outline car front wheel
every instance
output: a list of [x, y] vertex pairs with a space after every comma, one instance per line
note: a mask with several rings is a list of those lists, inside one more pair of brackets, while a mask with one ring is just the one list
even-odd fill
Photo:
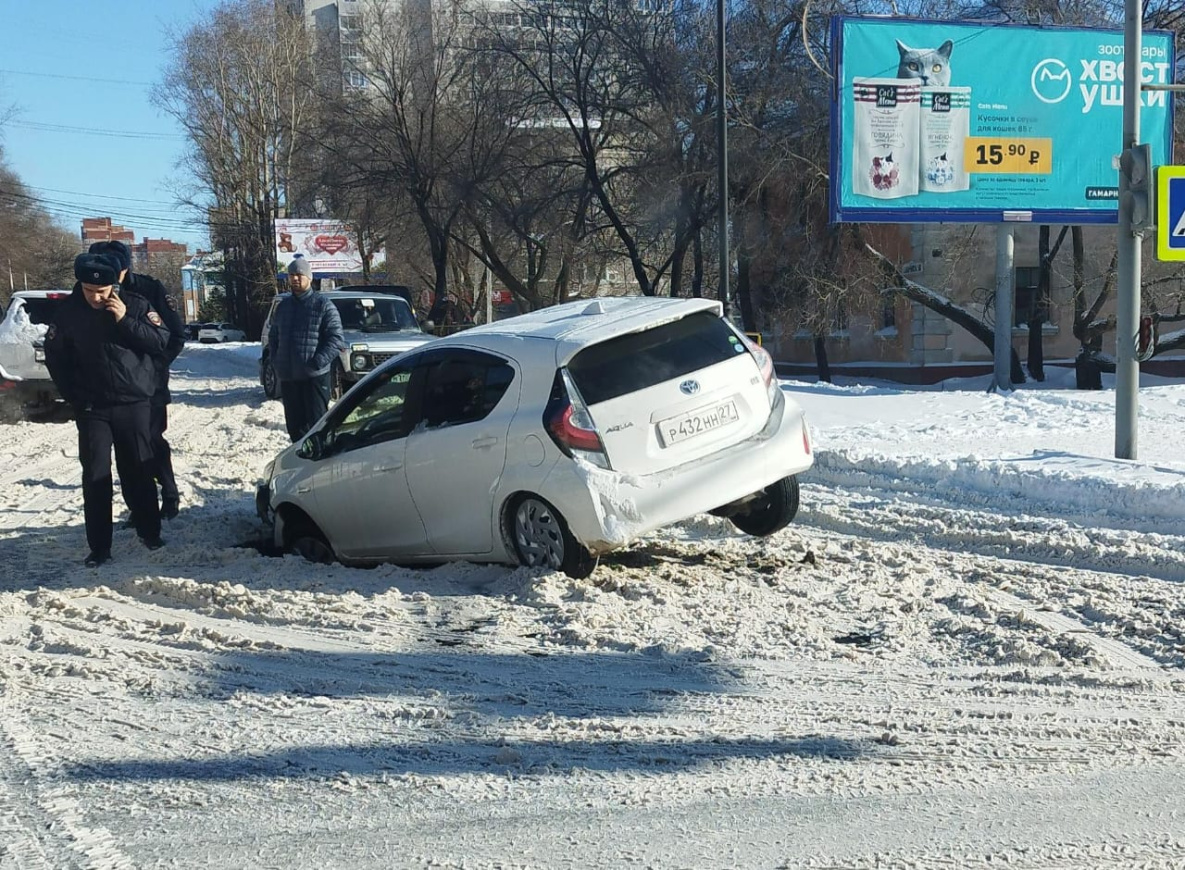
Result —
[[335, 553], [325, 536], [312, 521], [303, 521], [288, 536], [290, 550], [310, 562], [321, 564], [329, 564], [335, 561]]
[[515, 555], [521, 565], [528, 567], [546, 567], [562, 571], [570, 577], [580, 579], [590, 576], [598, 561], [588, 550], [573, 537], [564, 518], [553, 506], [538, 496], [528, 494], [521, 496], [515, 501], [509, 514], [509, 529]]
[[261, 364], [261, 381], [267, 398], [272, 399], [276, 399], [280, 398], [280, 388], [278, 379], [274, 367], [269, 358], [265, 358]]
[[791, 523], [797, 512], [799, 504], [799, 486], [796, 476], [792, 475], [779, 480], [757, 493], [744, 510], [730, 515], [730, 520], [741, 531], [750, 535], [762, 537], [770, 535], [784, 528]]

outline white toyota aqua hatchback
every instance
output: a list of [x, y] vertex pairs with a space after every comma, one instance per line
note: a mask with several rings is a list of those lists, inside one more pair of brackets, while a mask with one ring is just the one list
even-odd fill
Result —
[[704, 512], [726, 517], [747, 534], [766, 536], [786, 527], [798, 510], [798, 475], [812, 465], [809, 435], [802, 410], [780, 390], [771, 357], [722, 318], [720, 304], [712, 300], [632, 297], [573, 302], [458, 333], [392, 359], [359, 382], [308, 434], [270, 463], [256, 497], [259, 514], [271, 526], [275, 546], [319, 561], [335, 558], [347, 564], [465, 560], [552, 567], [579, 578], [591, 572], [599, 555], [627, 544], [648, 532]]

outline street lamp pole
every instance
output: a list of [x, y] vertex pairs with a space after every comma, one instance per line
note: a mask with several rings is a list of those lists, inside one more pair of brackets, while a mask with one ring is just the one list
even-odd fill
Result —
[[[1142, 234], [1134, 231], [1132, 202], [1128, 195], [1130, 180], [1125, 172], [1120, 172], [1117, 251], [1116, 352], [1116, 405], [1115, 458], [1134, 459], [1138, 458], [1138, 399], [1139, 363], [1136, 356], [1135, 337], [1138, 327], [1141, 302], [1141, 250]], [[1125, 0], [1125, 15], [1122, 135], [1121, 147], [1125, 151], [1134, 148], [1139, 138], [1141, 77], [1142, 21], [1143, 4], [1139, 0]]]
[[725, 40], [725, 0], [717, 0], [717, 125], [719, 216], [719, 294], [725, 318], [730, 317], [730, 302], [729, 281], [730, 269], [729, 250], [727, 140]]

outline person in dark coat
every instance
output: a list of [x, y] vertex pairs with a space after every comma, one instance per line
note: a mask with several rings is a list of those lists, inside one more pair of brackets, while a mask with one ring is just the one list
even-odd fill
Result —
[[150, 422], [150, 401], [155, 392], [157, 379], [154, 358], [163, 353], [169, 334], [159, 314], [141, 296], [119, 293], [119, 263], [106, 255], [85, 253], [75, 260], [76, 283], [70, 296], [58, 308], [44, 341], [47, 368], [62, 398], [73, 407], [77, 427], [87, 541], [91, 550], [84, 563], [93, 568], [111, 559], [113, 483], [111, 461], [112, 446], [126, 471], [125, 487], [137, 519], [137, 533], [149, 550], [161, 547], [159, 510], [153, 479]]
[[[156, 390], [150, 402], [150, 423], [155, 461], [154, 476], [160, 487], [160, 512], [162, 517], [171, 520], [179, 513], [179, 493], [172, 464], [171, 447], [163, 435], [168, 426], [167, 406], [172, 401], [169, 386], [170, 366], [185, 346], [185, 325], [164, 285], [152, 276], [131, 272], [131, 250], [124, 244], [116, 240], [93, 243], [88, 250], [93, 254], [104, 254], [117, 260], [120, 265], [119, 282], [122, 294], [134, 293], [146, 299], [154, 311], [158, 313], [168, 331], [168, 340], [163, 354], [155, 357], [156, 373]], [[135, 527], [136, 519], [133, 512], [124, 524], [125, 528]], [[118, 454], [117, 465], [122, 485], [126, 477], [124, 468], [118, 465]], [[121, 486], [130, 511], [131, 503], [125, 486]]]
[[279, 381], [287, 429], [292, 442], [302, 439], [327, 409], [330, 391], [330, 371], [340, 352], [346, 345], [339, 313], [331, 301], [318, 292], [311, 290], [312, 274], [308, 261], [298, 256], [288, 266], [290, 295], [282, 299], [272, 317], [268, 333], [269, 356]]

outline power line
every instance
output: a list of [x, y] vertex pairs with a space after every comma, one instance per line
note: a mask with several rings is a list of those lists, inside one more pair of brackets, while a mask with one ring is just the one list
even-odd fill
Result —
[[92, 82], [99, 83], [151, 87], [154, 83], [147, 82], [99, 78], [61, 74], [41, 73], [20, 70], [0, 69], [0, 73], [35, 77]]
[[[78, 220], [95, 216], [95, 209], [57, 200], [52, 200], [6, 191], [0, 191], [0, 200], [23, 201], [33, 203], [51, 214], [63, 219]], [[110, 212], [109, 216], [123, 223], [144, 225], [181, 230], [191, 230], [196, 227], [205, 227], [209, 225], [206, 220], [194, 219], [185, 219], [180, 217], [168, 218], [146, 213], [103, 209]]]
[[66, 194], [72, 196], [87, 197], [99, 199], [111, 199], [123, 201], [143, 203], [156, 204], [172, 207], [176, 207], [177, 203], [169, 201], [124, 197], [111, 195], [90, 193], [58, 189], [36, 187], [29, 185], [25, 185], [28, 189], [53, 193]]
[[8, 125], [14, 127], [46, 132], [92, 135], [147, 140], [179, 140], [188, 138], [181, 134], [110, 130], [33, 122], [10, 121]]

